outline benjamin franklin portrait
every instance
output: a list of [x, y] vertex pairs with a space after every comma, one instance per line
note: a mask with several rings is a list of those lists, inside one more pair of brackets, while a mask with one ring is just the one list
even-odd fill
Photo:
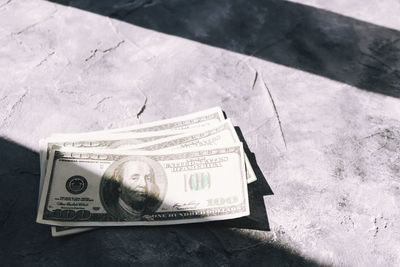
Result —
[[153, 166], [159, 163], [149, 162], [135, 158], [130, 158], [122, 161], [110, 167], [103, 178], [101, 185], [101, 196], [103, 204], [108, 212], [119, 219], [124, 221], [145, 220], [150, 220], [150, 216], [161, 203], [163, 193], [156, 181], [161, 181], [161, 187], [165, 188], [166, 184], [165, 180], [165, 176], [156, 180], [156, 174]]

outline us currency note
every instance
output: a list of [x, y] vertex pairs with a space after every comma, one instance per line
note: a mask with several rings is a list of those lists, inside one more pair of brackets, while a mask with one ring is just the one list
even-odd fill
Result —
[[54, 146], [85, 148], [94, 148], [125, 149], [132, 146], [167, 137], [184, 133], [183, 131], [177, 130], [166, 130], [168, 131], [151, 132], [147, 133], [121, 134], [105, 134], [97, 136], [85, 136], [53, 137], [46, 139], [40, 140], [39, 145], [40, 167], [39, 200], [42, 191], [46, 168], [50, 150]]
[[162, 120], [125, 127], [113, 129], [97, 131], [81, 133], [57, 134], [53, 134], [54, 137], [63, 137], [73, 135], [73, 136], [80, 135], [86, 135], [93, 136], [110, 133], [130, 133], [149, 132], [171, 130], [187, 130], [210, 126], [225, 120], [221, 107], [213, 107], [205, 110], [189, 114], [168, 119]]
[[[189, 133], [160, 139], [153, 141], [125, 147], [124, 149], [137, 150], [148, 150], [146, 151], [180, 149], [200, 147], [212, 147], [224, 145], [232, 145], [240, 142], [235, 131], [230, 119], [228, 119], [214, 126], [199, 130], [193, 131]], [[63, 228], [52, 226], [52, 235], [57, 236], [76, 233], [84, 231], [85, 228], [71, 228], [63, 227]], [[247, 183], [251, 183], [257, 179], [251, 165], [246, 156], [245, 155], [246, 175]]]
[[54, 149], [51, 153], [37, 218], [38, 223], [62, 226], [106, 226], [179, 224], [236, 218], [249, 215], [249, 207], [245, 174], [243, 149], [240, 143], [232, 146], [174, 151], [138, 151], [102, 150], [67, 148]]

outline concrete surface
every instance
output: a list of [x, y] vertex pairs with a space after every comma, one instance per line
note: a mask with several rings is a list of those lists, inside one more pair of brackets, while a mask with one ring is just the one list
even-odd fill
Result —
[[[272, 266], [400, 266], [400, 123], [400, 1], [373, 1], [266, 1], [249, 0], [221, 1], [168, 1], [154, 0], [84, 1], [0, 0], [0, 7], [0, 232], [0, 261], [3, 266], [163, 265]], [[251, 218], [221, 223], [161, 227], [107, 228], [63, 238], [51, 238], [49, 227], [35, 223], [39, 177], [38, 140], [54, 132], [79, 132], [124, 126], [180, 115], [220, 105], [241, 131], [258, 164], [258, 182], [249, 186], [252, 209]], [[144, 113], [137, 116], [147, 98]]]

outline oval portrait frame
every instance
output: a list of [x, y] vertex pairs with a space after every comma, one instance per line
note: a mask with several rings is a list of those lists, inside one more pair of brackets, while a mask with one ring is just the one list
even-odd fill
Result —
[[100, 199], [105, 210], [114, 217], [123, 220], [141, 220], [136, 216], [130, 216], [128, 215], [121, 219], [121, 215], [115, 208], [118, 204], [120, 183], [114, 175], [116, 169], [122, 164], [129, 161], [136, 161], [143, 162], [149, 165], [150, 168], [152, 168], [154, 175], [154, 183], [158, 186], [159, 192], [158, 200], [153, 202], [146, 206], [146, 215], [151, 214], [159, 208], [163, 202], [168, 186], [166, 174], [161, 164], [154, 160], [148, 157], [142, 156], [126, 156], [114, 162], [108, 167], [104, 173], [100, 183]]

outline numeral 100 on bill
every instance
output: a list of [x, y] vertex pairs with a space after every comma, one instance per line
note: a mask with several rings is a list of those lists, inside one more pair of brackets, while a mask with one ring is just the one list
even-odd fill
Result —
[[210, 172], [196, 172], [198, 173], [194, 173], [187, 175], [186, 173], [184, 176], [184, 186], [185, 192], [191, 191], [195, 191], [206, 190], [211, 188], [211, 177], [209, 173]]

